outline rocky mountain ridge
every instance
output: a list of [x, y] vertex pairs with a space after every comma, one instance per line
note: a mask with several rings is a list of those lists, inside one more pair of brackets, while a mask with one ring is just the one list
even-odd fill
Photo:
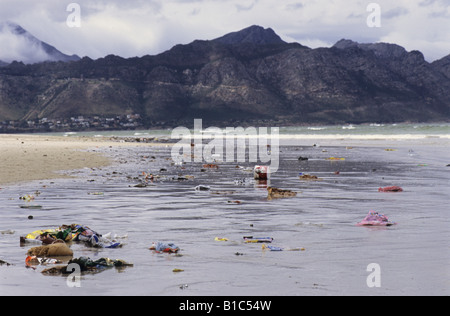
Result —
[[361, 44], [348, 40], [341, 40], [332, 47], [312, 49], [297, 43], [285, 43], [273, 30], [255, 26], [213, 40], [197, 40], [187, 45], [177, 45], [162, 54], [127, 59], [112, 55], [95, 60], [85, 57], [78, 61], [66, 62], [50, 62], [28, 65], [18, 62], [0, 68], [0, 120], [28, 121], [43, 118], [63, 119], [81, 115], [87, 117], [120, 115], [138, 113], [147, 128], [163, 122], [168, 126], [187, 124], [195, 118], [201, 118], [217, 125], [251, 122], [283, 125], [316, 124], [416, 122], [450, 121], [450, 56], [429, 64], [419, 51], [408, 52], [398, 45], [385, 43]]

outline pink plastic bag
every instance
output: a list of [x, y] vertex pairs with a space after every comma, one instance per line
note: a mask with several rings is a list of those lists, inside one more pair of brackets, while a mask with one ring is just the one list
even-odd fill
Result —
[[356, 225], [359, 226], [389, 226], [396, 225], [396, 223], [389, 221], [387, 217], [384, 215], [374, 211], [370, 211], [368, 215], [360, 222]]

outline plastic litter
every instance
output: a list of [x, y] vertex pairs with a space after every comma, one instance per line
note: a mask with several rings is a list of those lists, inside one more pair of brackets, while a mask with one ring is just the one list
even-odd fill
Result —
[[27, 256], [25, 263], [27, 267], [31, 267], [35, 265], [42, 265], [55, 264], [59, 264], [63, 262], [59, 260], [52, 258], [43, 258], [35, 256]]
[[63, 225], [58, 228], [53, 229], [39, 230], [32, 232], [24, 237], [20, 237], [20, 242], [29, 242], [33, 243], [40, 242], [44, 244], [51, 244], [58, 240], [66, 242], [75, 241], [81, 241], [92, 247], [107, 248], [113, 248], [122, 247], [121, 243], [110, 240], [104, 237], [100, 234], [90, 229], [89, 227], [76, 224], [70, 225]]
[[216, 237], [215, 240], [216, 241], [229, 241], [229, 239], [227, 238]]
[[101, 258], [97, 260], [93, 260], [88, 257], [82, 257], [74, 259], [73, 259], [69, 261], [69, 265], [73, 263], [75, 263], [79, 265], [81, 269], [82, 273], [84, 271], [94, 270], [94, 271], [98, 270], [102, 270], [106, 268], [114, 267], [118, 267], [133, 266], [133, 264], [120, 259]]
[[360, 222], [356, 225], [359, 226], [389, 226], [396, 225], [396, 223], [389, 221], [389, 220], [386, 216], [375, 211], [370, 211], [368, 215]]
[[327, 158], [326, 159], [326, 160], [335, 161], [344, 161], [345, 159], [346, 158], [331, 157]]
[[88, 257], [81, 257], [70, 260], [67, 265], [65, 265], [49, 268], [42, 271], [42, 274], [49, 275], [53, 275], [70, 274], [74, 271], [71, 269], [67, 269], [69, 265], [73, 264], [77, 264], [80, 268], [81, 272], [89, 272], [96, 273], [104, 271], [106, 269], [114, 267], [118, 268], [131, 267], [134, 265], [132, 264], [120, 259], [101, 258], [97, 260], [93, 260]]
[[244, 236], [243, 238], [245, 243], [272, 243], [272, 241], [275, 240], [271, 237], [258, 237], [248, 236]]
[[263, 244], [262, 247], [263, 250], [278, 251], [305, 251], [305, 248], [293, 248], [277, 247], [269, 245]]
[[264, 244], [262, 246], [263, 251], [264, 250], [266, 250], [267, 249], [271, 251], [283, 251], [284, 249], [280, 247], [270, 246], [270, 245], [268, 246]]
[[401, 187], [397, 186], [389, 186], [391, 187], [379, 188], [378, 191], [381, 192], [403, 192], [403, 189]]
[[154, 251], [158, 253], [177, 253], [180, 249], [179, 247], [172, 243], [155, 242], [151, 245], [149, 249]]
[[20, 197], [19, 198], [19, 199], [27, 202], [30, 202], [35, 200], [35, 196], [33, 195], [28, 194]]

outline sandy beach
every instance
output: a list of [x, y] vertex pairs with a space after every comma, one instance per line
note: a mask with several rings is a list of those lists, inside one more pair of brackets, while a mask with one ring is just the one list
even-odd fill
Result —
[[98, 168], [106, 166], [111, 163], [110, 159], [103, 154], [90, 151], [87, 149], [104, 148], [108, 147], [139, 146], [143, 144], [117, 142], [102, 138], [88, 137], [39, 136], [37, 135], [0, 135], [0, 160], [1, 164], [0, 173], [0, 185], [2, 185], [25, 182], [36, 180], [44, 180], [69, 177], [63, 173], [67, 171], [85, 168]]

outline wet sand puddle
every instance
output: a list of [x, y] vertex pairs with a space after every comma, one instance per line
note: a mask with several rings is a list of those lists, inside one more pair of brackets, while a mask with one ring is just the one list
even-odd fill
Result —
[[[0, 220], [0, 259], [12, 264], [0, 266], [0, 295], [69, 295], [73, 294], [114, 295], [347, 295], [449, 294], [449, 268], [448, 171], [443, 163], [433, 162], [426, 166], [419, 166], [431, 154], [420, 150], [420, 161], [404, 148], [391, 153], [380, 148], [312, 147], [290, 146], [281, 148], [279, 170], [266, 184], [253, 181], [252, 173], [236, 167], [236, 163], [218, 163], [219, 168], [202, 170], [202, 163], [191, 163], [180, 166], [171, 165], [169, 148], [137, 148], [107, 149], [103, 150], [116, 161], [115, 165], [100, 170], [84, 169], [73, 173], [78, 178], [36, 182], [3, 188], [0, 192], [1, 203]], [[25, 268], [26, 251], [32, 246], [19, 246], [19, 237], [33, 231], [73, 223], [86, 225], [99, 232], [128, 236], [122, 240], [124, 247], [116, 249], [98, 249], [75, 243], [71, 245], [75, 257], [86, 256], [96, 259], [106, 257], [130, 261], [134, 266], [121, 270], [111, 269], [98, 274], [82, 275], [79, 288], [68, 288], [65, 276], [43, 276], [39, 265], [36, 270]], [[355, 226], [372, 209], [385, 214], [399, 225], [391, 227], [375, 228]], [[273, 237], [273, 246], [299, 248], [305, 251], [263, 251], [260, 243], [245, 244], [242, 236]], [[179, 255], [154, 253], [147, 248], [155, 241], [172, 242], [181, 248]], [[267, 201], [267, 185], [298, 192], [297, 197]], [[381, 268], [381, 288], [370, 288], [367, 284], [369, 263], [378, 263]], [[400, 193], [379, 193], [377, 188], [396, 184], [406, 190]], [[161, 176], [143, 188], [135, 186], [146, 181], [144, 173]], [[37, 191], [41, 193], [30, 203], [19, 200], [20, 196]], [[318, 181], [299, 180], [299, 173], [317, 175]], [[20, 205], [41, 205], [41, 209], [20, 209]], [[197, 185], [210, 186], [210, 191], [195, 191]], [[328, 157], [346, 157], [340, 161], [328, 161]], [[252, 168], [255, 164], [243, 163], [241, 167]], [[229, 241], [215, 241], [216, 237], [227, 238]], [[308, 161], [299, 161], [299, 156], [308, 157]], [[174, 269], [184, 270], [174, 274]]]

